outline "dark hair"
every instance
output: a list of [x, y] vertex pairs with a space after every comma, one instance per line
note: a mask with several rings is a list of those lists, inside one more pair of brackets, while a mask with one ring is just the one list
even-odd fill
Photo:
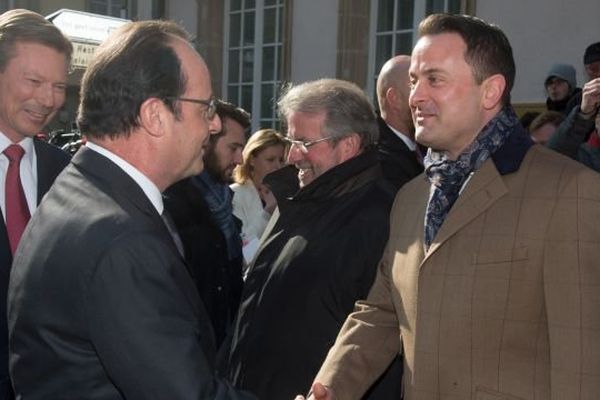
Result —
[[324, 128], [325, 133], [339, 139], [353, 133], [357, 133], [361, 141], [361, 148], [366, 148], [375, 144], [379, 137], [379, 131], [375, 113], [369, 99], [361, 89], [355, 84], [347, 81], [335, 79], [321, 79], [313, 81], [306, 82], [296, 86], [289, 86], [278, 102], [279, 113], [284, 121], [293, 112], [304, 112], [312, 114], [325, 113]]
[[60, 53], [65, 55], [67, 64], [70, 64], [71, 57], [73, 49], [71, 43], [56, 26], [37, 13], [23, 9], [15, 9], [6, 12], [0, 15], [0, 71], [4, 71], [7, 64], [14, 56], [15, 50], [15, 44], [18, 42], [26, 42], [40, 44], [54, 49]]
[[180, 110], [176, 100], [185, 92], [187, 80], [180, 60], [171, 44], [175, 36], [189, 41], [189, 36], [183, 28], [173, 21], [147, 21], [131, 22], [116, 30], [97, 50], [83, 77], [80, 94], [81, 98], [77, 122], [83, 134], [98, 138], [108, 136], [112, 138], [129, 135], [133, 129], [139, 126], [138, 118], [141, 106], [144, 101], [153, 97], [161, 99], [174, 114], [176, 118], [180, 118]]
[[230, 119], [235, 121], [241, 125], [247, 137], [249, 135], [250, 121], [251, 115], [246, 111], [244, 109], [233, 104], [222, 100], [217, 101], [217, 108], [216, 112], [223, 123], [221, 131], [215, 134], [210, 135], [209, 140], [210, 144], [214, 145], [222, 136], [226, 134], [224, 124], [224, 119]]
[[501, 74], [507, 83], [502, 96], [502, 102], [504, 106], [510, 103], [510, 93], [514, 83], [516, 71], [512, 48], [506, 36], [498, 26], [490, 24], [479, 18], [465, 15], [437, 14], [432, 14], [421, 22], [418, 29], [419, 37], [447, 33], [455, 33], [461, 36], [468, 47], [464, 56], [466, 62], [471, 66], [475, 80], [479, 84], [492, 75]]
[[522, 126], [527, 130], [529, 130], [529, 127], [534, 119], [542, 113], [538, 111], [526, 111], [519, 119], [519, 120]]

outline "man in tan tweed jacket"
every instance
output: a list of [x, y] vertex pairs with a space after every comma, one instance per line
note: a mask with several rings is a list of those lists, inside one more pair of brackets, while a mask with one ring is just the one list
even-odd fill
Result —
[[418, 41], [412, 53], [410, 102], [415, 122], [417, 140], [431, 148], [425, 160], [426, 172], [400, 189], [392, 212], [390, 239], [368, 300], [357, 303], [356, 311], [349, 316], [313, 384], [311, 399], [358, 399], [400, 350], [404, 352], [404, 399], [475, 400], [600, 399], [600, 175], [545, 148], [530, 143], [510, 107], [510, 91], [516, 74], [510, 44], [500, 29], [474, 17], [439, 15], [429, 17], [420, 24]]

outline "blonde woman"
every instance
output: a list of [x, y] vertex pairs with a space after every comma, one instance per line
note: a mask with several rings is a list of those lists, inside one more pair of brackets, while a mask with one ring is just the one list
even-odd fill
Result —
[[277, 131], [270, 129], [263, 129], [254, 133], [249, 139], [243, 151], [243, 163], [234, 169], [234, 184], [230, 185], [234, 192], [233, 201], [233, 214], [242, 221], [242, 239], [245, 246], [253, 242], [257, 244], [276, 206], [276, 201], [272, 193], [263, 183], [263, 178], [268, 174], [284, 166], [284, 158], [286, 143], [283, 138]]

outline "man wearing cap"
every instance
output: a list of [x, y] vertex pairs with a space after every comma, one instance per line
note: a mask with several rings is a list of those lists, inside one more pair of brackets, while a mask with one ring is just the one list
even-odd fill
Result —
[[547, 95], [546, 104], [548, 111], [556, 111], [564, 113], [568, 113], [567, 105], [573, 96], [574, 96], [581, 92], [581, 89], [576, 87], [577, 85], [575, 68], [569, 64], [553, 64], [547, 74], [544, 83], [545, 88]]
[[582, 91], [571, 99], [566, 109], [572, 109], [565, 120], [558, 128], [548, 142], [547, 146], [580, 162], [595, 170], [600, 172], [600, 138], [598, 129], [594, 131], [600, 105], [600, 41], [590, 45], [586, 48], [583, 59], [586, 72], [590, 80], [584, 86]]

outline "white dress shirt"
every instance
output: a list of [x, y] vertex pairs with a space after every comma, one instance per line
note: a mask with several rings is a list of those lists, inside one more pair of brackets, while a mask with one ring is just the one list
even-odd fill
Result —
[[414, 152], [416, 149], [416, 143], [407, 136], [388, 124], [388, 126], [394, 134], [400, 138], [406, 145], [410, 150]]
[[88, 141], [86, 147], [108, 158], [118, 166], [134, 180], [140, 187], [160, 215], [162, 215], [164, 207], [161, 193], [157, 186], [152, 181], [136, 168], [120, 157], [106, 149], [98, 145]]

